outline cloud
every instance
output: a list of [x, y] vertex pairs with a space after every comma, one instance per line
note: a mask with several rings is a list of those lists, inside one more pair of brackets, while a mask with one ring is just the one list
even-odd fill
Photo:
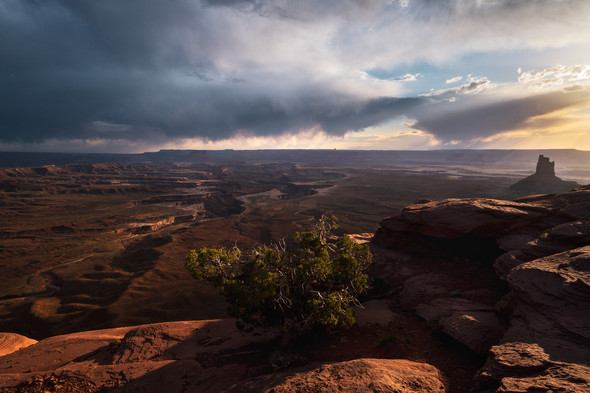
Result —
[[462, 80], [464, 78], [461, 76], [457, 76], [446, 80], [445, 84], [450, 84], [458, 82]]
[[[556, 91], [531, 95], [522, 98], [510, 99], [498, 99], [498, 97], [481, 97], [465, 105], [461, 105], [445, 102], [435, 102], [416, 115], [417, 120], [411, 127], [433, 134], [441, 141], [449, 142], [454, 140], [467, 142], [488, 137], [507, 131], [528, 128], [531, 121], [537, 117], [547, 115], [561, 110], [577, 108], [590, 105], [590, 88], [579, 91], [571, 92]], [[549, 120], [545, 119], [545, 126], [553, 125]]]
[[401, 81], [415, 81], [422, 75], [419, 73], [413, 74], [407, 73], [405, 74], [397, 77], [391, 78], [388, 80]]
[[521, 83], [538, 88], [542, 88], [550, 86], [561, 86], [575, 84], [579, 83], [586, 84], [590, 83], [590, 65], [554, 65], [537, 72], [533, 71], [526, 71], [524, 72], [520, 69], [518, 80]]
[[[389, 69], [404, 64], [453, 62], [470, 53], [534, 48], [559, 47], [588, 39], [586, 32], [590, 2], [579, 0], [542, 0], [534, 2], [494, 1], [451, 1], [329, 0], [325, 1], [251, 0], [131, 0], [127, 1], [109, 0], [3, 0], [0, 5], [0, 140], [11, 147], [60, 142], [60, 149], [70, 140], [77, 148], [85, 141], [114, 141], [131, 145], [140, 139], [153, 141], [154, 145], [184, 138], [200, 138], [213, 141], [226, 139], [245, 131], [262, 137], [315, 129], [337, 136], [375, 126], [400, 116], [417, 119], [416, 124], [436, 136], [448, 132], [430, 122], [429, 115], [419, 113], [429, 105], [444, 120], [442, 108], [454, 100], [452, 109], [468, 111], [463, 96], [478, 96], [494, 87], [486, 78], [470, 78], [466, 84], [425, 96], [405, 97], [404, 82], [425, 79], [413, 71], [388, 81], [369, 77], [365, 70], [378, 68]], [[580, 82], [582, 73], [570, 68], [542, 73], [522, 72], [522, 83], [530, 85], [562, 82], [565, 87]]]
[[423, 98], [394, 98], [382, 97], [364, 103], [359, 105], [344, 107], [337, 111], [331, 111], [319, 117], [322, 129], [331, 134], [342, 134], [347, 131], [361, 130], [371, 126], [378, 125], [397, 117], [404, 116], [417, 111], [428, 101]]
[[430, 101], [411, 114], [415, 121], [410, 127], [431, 134], [443, 143], [452, 143], [467, 147], [476, 143], [497, 140], [501, 135], [503, 140], [507, 140], [506, 136], [526, 130], [534, 130], [539, 135], [563, 128], [570, 124], [581, 124], [580, 115], [568, 115], [575, 112], [587, 112], [590, 107], [590, 65], [576, 65], [570, 66], [557, 64], [537, 72], [519, 70], [517, 82], [494, 83], [485, 77], [476, 77], [469, 75], [466, 83], [455, 87], [439, 90], [420, 96]]
[[475, 95], [490, 90], [494, 89], [498, 86], [492, 83], [487, 77], [474, 77], [468, 76], [467, 83], [454, 87], [446, 89], [437, 90], [427, 94], [421, 95], [424, 97], [430, 97], [436, 101], [445, 101], [456, 102], [457, 97], [467, 95]]

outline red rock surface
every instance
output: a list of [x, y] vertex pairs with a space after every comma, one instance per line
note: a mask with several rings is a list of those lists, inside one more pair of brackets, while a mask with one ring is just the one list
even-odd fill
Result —
[[535, 259], [554, 254], [574, 248], [590, 244], [590, 221], [586, 219], [578, 219], [578, 220], [555, 226], [544, 232], [538, 237], [526, 243], [525, 244], [502, 255], [495, 260], [494, 266], [499, 275], [504, 276], [513, 268], [521, 264]]
[[552, 216], [553, 210], [549, 207], [535, 204], [489, 199], [448, 199], [411, 205], [403, 209], [401, 213], [383, 220], [375, 237], [378, 244], [383, 232], [396, 233], [403, 232], [446, 239], [460, 238], [469, 235], [480, 235], [488, 237], [494, 237], [515, 229], [528, 227], [536, 221], [547, 219]]
[[[418, 203], [407, 207], [399, 214], [384, 220], [374, 239], [377, 244], [403, 251], [407, 246], [418, 255], [439, 256], [439, 261], [461, 255], [467, 260], [481, 262], [498, 253], [494, 266], [499, 278], [507, 280], [510, 292], [496, 304], [479, 305], [461, 300], [436, 298], [436, 293], [416, 308], [416, 312], [449, 336], [469, 346], [475, 351], [481, 351], [493, 344], [488, 360], [476, 378], [476, 391], [517, 392], [590, 392], [590, 185], [559, 195], [541, 195], [522, 198], [514, 202], [485, 199], [451, 199], [435, 202]], [[440, 294], [444, 293], [444, 281], [455, 280], [461, 284], [467, 277], [460, 271], [465, 265], [456, 264], [457, 271], [454, 276], [449, 268], [444, 272], [452, 278], [416, 286], [421, 276], [406, 279], [402, 291], [419, 292], [411, 288], [441, 287]], [[493, 329], [495, 338], [490, 341], [486, 325], [503, 325], [498, 317], [507, 319], [507, 328]], [[486, 245], [486, 252], [477, 252], [481, 245]], [[495, 249], [490, 240], [496, 243]]]
[[[487, 360], [474, 381], [475, 392], [590, 392], [590, 247], [587, 243], [590, 214], [590, 185], [564, 194], [527, 197], [514, 202], [485, 199], [452, 199], [414, 204], [384, 221], [375, 238], [376, 244], [396, 248], [377, 253], [375, 270], [386, 284], [393, 285], [381, 301], [374, 301], [360, 319], [363, 329], [372, 329], [382, 335], [394, 325], [402, 331], [404, 325], [419, 326], [413, 309], [454, 342], [450, 352], [461, 348], [456, 342], [461, 342], [475, 352], [484, 352], [491, 346]], [[275, 369], [298, 363], [279, 354], [269, 359], [268, 343], [272, 336], [267, 333], [237, 331], [234, 319], [221, 320], [173, 322], [79, 333], [49, 338], [0, 358], [0, 392], [161, 392], [273, 391], [330, 392], [334, 391], [431, 392], [444, 391], [446, 380], [434, 366], [407, 360], [368, 359], [343, 357], [342, 361], [271, 373]], [[495, 274], [492, 263], [508, 257], [507, 261]], [[442, 370], [446, 367], [438, 351], [437, 366]], [[426, 361], [436, 351], [430, 348], [431, 352], [422, 354]], [[482, 360], [465, 378], [469, 380]], [[363, 344], [353, 342], [355, 352]], [[391, 339], [401, 339], [389, 331]], [[446, 368], [446, 376], [454, 372]]]
[[221, 320], [169, 322], [149, 325], [92, 331], [52, 337], [8, 355], [0, 357], [0, 392], [98, 392], [121, 387], [113, 391], [138, 392], [179, 392], [184, 391], [217, 392], [245, 378], [259, 366], [250, 357], [248, 362], [232, 359], [232, 351], [249, 345], [254, 347], [269, 340], [269, 336], [264, 334], [244, 333], [237, 330], [233, 319]]
[[36, 343], [37, 341], [21, 335], [13, 333], [0, 333], [0, 356], [6, 355]]
[[549, 355], [537, 344], [518, 342], [511, 342], [492, 347], [490, 357], [476, 378], [478, 384], [477, 391], [495, 391], [499, 393], [554, 392], [590, 392], [590, 367], [586, 364], [578, 364], [553, 361]]
[[[570, 192], [558, 195], [546, 195], [522, 198], [515, 201], [476, 198], [460, 199], [449, 199], [412, 204], [403, 209], [400, 213], [383, 220], [373, 240], [376, 244], [403, 249], [425, 247], [431, 239], [460, 239], [497, 238], [508, 235], [531, 236], [537, 237], [547, 230], [559, 225], [574, 222], [585, 217], [590, 217], [590, 186], [584, 186]], [[465, 242], [463, 247], [470, 247]]]
[[444, 333], [465, 345], [475, 352], [486, 354], [489, 349], [492, 345], [497, 343], [502, 336], [505, 329], [505, 323], [497, 314], [494, 308], [488, 305], [483, 304], [459, 298], [441, 298], [433, 300], [430, 304], [421, 304], [416, 307], [416, 313], [433, 325], [440, 327]]
[[[289, 371], [273, 372], [298, 361], [285, 353], [269, 351], [268, 341], [273, 336], [260, 332], [244, 333], [235, 329], [235, 320], [220, 320], [172, 322], [94, 331], [51, 337], [22, 350], [0, 358], [0, 392], [44, 393], [49, 392], [67, 393], [130, 392], [219, 392], [227, 391], [284, 392], [292, 391], [321, 392], [343, 391], [350, 392], [378, 391], [383, 392], [445, 392], [444, 378], [438, 369], [428, 364], [398, 359], [360, 359], [349, 361], [327, 363]], [[367, 322], [380, 320], [368, 317]]]
[[229, 391], [233, 393], [257, 392], [266, 393], [315, 392], [330, 393], [345, 392], [358, 393], [370, 392], [395, 393], [399, 392], [410, 393], [426, 392], [430, 393], [445, 392], [445, 388], [439, 371], [431, 365], [398, 359], [359, 359], [346, 362], [319, 365], [309, 369], [297, 372], [282, 373], [263, 377], [235, 387]]

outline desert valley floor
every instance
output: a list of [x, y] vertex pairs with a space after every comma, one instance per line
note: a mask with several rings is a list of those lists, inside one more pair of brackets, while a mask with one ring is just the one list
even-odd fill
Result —
[[244, 247], [275, 241], [307, 228], [312, 220], [326, 212], [338, 216], [341, 230], [347, 233], [374, 233], [380, 221], [416, 200], [455, 197], [496, 197], [503, 193], [515, 178], [474, 174], [462, 175], [412, 172], [403, 170], [300, 167], [286, 163], [254, 164], [200, 168], [123, 164], [115, 163], [27, 169], [5, 169], [2, 173], [2, 230], [0, 234], [0, 275], [11, 278], [0, 290], [0, 331], [16, 331], [37, 339], [53, 335], [90, 329], [175, 320], [215, 318], [225, 316], [223, 303], [214, 290], [193, 280], [183, 266], [185, 253], [194, 248], [238, 245]]
[[[312, 222], [325, 212], [339, 217], [340, 233], [354, 234], [361, 241], [384, 233], [383, 220], [411, 204], [428, 207], [445, 198], [485, 198], [514, 199], [508, 187], [534, 171], [537, 150], [524, 155], [489, 152], [475, 157], [459, 152], [433, 156], [424, 154], [420, 160], [359, 154], [348, 159], [332, 151], [312, 155], [294, 152], [227, 158], [227, 152], [203, 159], [202, 153], [163, 152], [138, 160], [128, 158], [64, 163], [0, 168], [0, 274], [6, 279], [0, 289], [0, 332], [18, 333], [37, 340], [82, 331], [167, 322], [228, 318], [223, 299], [211, 285], [195, 281], [184, 267], [184, 257], [191, 249], [222, 246], [248, 248], [261, 243], [268, 244], [309, 228]], [[443, 371], [449, 391], [469, 391], [472, 377], [485, 362], [487, 347], [482, 352], [460, 345], [438, 330], [430, 332], [437, 322], [416, 314], [406, 306], [422, 301], [422, 288], [437, 288], [436, 280], [446, 281], [444, 293], [451, 297], [493, 305], [509, 292], [508, 284], [498, 279], [491, 265], [500, 254], [496, 245], [488, 254], [487, 244], [476, 242], [463, 251], [457, 242], [456, 257], [445, 251], [440, 258], [420, 252], [423, 246], [435, 250], [439, 243], [415, 245], [411, 238], [405, 244], [410, 252], [423, 256], [416, 258], [385, 248], [387, 241], [374, 245], [376, 266], [371, 272], [373, 279], [388, 276], [398, 279], [431, 274], [421, 281], [377, 280], [373, 285], [382, 284], [368, 298], [367, 315], [395, 315], [392, 323], [357, 326], [327, 344], [309, 350], [305, 356], [314, 361], [350, 360], [359, 357], [383, 357], [427, 361]], [[569, 178], [581, 182], [590, 179], [586, 165], [570, 166]], [[476, 246], [483, 248], [472, 255], [468, 253]], [[255, 356], [247, 359], [249, 363], [261, 361]]]

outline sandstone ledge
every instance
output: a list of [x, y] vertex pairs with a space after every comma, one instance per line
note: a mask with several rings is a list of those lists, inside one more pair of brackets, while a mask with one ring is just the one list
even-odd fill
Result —
[[348, 392], [371, 392], [394, 393], [399, 392], [410, 393], [427, 392], [432, 393], [445, 392], [445, 388], [439, 371], [431, 365], [398, 359], [359, 359], [345, 362], [320, 365], [299, 372], [281, 373], [263, 377], [235, 387], [229, 391], [235, 393], [255, 392], [268, 393], [315, 392], [329, 393]]

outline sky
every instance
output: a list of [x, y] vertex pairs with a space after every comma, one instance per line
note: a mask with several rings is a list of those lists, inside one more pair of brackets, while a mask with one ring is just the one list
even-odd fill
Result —
[[100, 0], [0, 0], [0, 151], [44, 151], [134, 153], [164, 149], [374, 149], [383, 150], [576, 148], [590, 151], [590, 0]]

